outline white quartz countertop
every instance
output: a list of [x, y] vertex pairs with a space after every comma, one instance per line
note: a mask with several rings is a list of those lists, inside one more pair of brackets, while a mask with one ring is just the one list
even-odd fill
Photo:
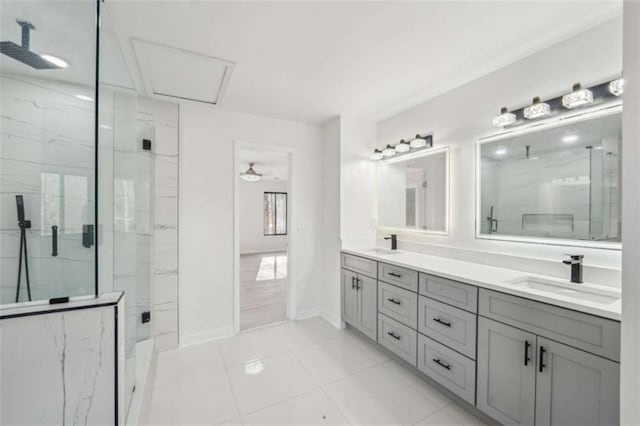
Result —
[[97, 297], [91, 296], [80, 296], [70, 297], [69, 302], [52, 304], [47, 299], [38, 301], [14, 303], [10, 304], [0, 305], [0, 319], [4, 319], [32, 315], [51, 313], [59, 311], [82, 309], [113, 305], [117, 304], [124, 293], [122, 292], [111, 292], [102, 294]]
[[[372, 248], [343, 247], [342, 252], [394, 265], [399, 266], [481, 287], [530, 299], [614, 320], [621, 321], [621, 298], [609, 303], [603, 303], [585, 300], [571, 295], [572, 291], [567, 294], [557, 294], [526, 287], [514, 285], [513, 282], [526, 277], [538, 278], [542, 280], [558, 281], [557, 278], [504, 268], [491, 266], [444, 257], [435, 256], [405, 251], [392, 252], [385, 253], [384, 249], [375, 252]], [[593, 284], [586, 284], [586, 287], [617, 293], [617, 289]], [[576, 284], [576, 291], [580, 291], [580, 286], [585, 284]]]

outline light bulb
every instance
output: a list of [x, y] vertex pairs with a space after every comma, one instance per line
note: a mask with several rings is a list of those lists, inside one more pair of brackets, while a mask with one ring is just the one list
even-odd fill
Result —
[[580, 83], [575, 83], [572, 88], [572, 92], [563, 96], [562, 101], [563, 106], [569, 109], [580, 107], [591, 104], [594, 101], [593, 94], [590, 90], [581, 88]]
[[371, 154], [370, 159], [376, 161], [383, 159], [384, 155], [383, 154], [379, 149], [375, 149], [373, 153]]
[[386, 148], [382, 151], [382, 153], [384, 157], [388, 157], [392, 156], [396, 154], [396, 152], [393, 146], [388, 144]]
[[403, 140], [401, 140], [399, 144], [394, 147], [396, 148], [394, 148], [397, 153], [402, 153], [407, 152], [411, 149], [410, 144]]
[[550, 114], [550, 108], [549, 104], [540, 101], [540, 97], [534, 97], [531, 105], [525, 108], [524, 113], [525, 118], [530, 119], [530, 120], [542, 117]]
[[511, 114], [505, 106], [501, 110], [499, 115], [494, 117], [492, 122], [494, 126], [501, 127], [507, 126], [516, 123], [516, 115], [512, 113]]
[[416, 136], [410, 143], [410, 147], [416, 149], [426, 146], [426, 139], [420, 136], [421, 135], [416, 135]]
[[609, 92], [615, 96], [621, 96], [624, 92], [624, 81], [623, 77], [618, 79], [614, 80], [609, 83], [608, 88]]

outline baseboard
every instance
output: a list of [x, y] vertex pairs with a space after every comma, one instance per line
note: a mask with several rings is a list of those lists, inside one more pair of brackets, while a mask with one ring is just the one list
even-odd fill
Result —
[[310, 308], [302, 310], [297, 310], [295, 320], [302, 320], [319, 316], [321, 315], [321, 308], [319, 307], [313, 307], [315, 308]]
[[197, 333], [186, 335], [180, 335], [179, 347], [182, 348], [199, 344], [217, 340], [233, 336], [234, 334], [234, 330], [233, 326], [226, 326]]
[[328, 322], [335, 327], [339, 329], [345, 328], [345, 324], [342, 321], [339, 315], [334, 312], [327, 309], [322, 309], [321, 313], [321, 317], [323, 318]]

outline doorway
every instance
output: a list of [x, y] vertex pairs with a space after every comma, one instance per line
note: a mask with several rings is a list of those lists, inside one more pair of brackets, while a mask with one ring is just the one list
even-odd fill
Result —
[[290, 157], [288, 152], [273, 150], [263, 150], [256, 148], [242, 148], [238, 150], [236, 170], [238, 170], [237, 193], [238, 273], [238, 310], [239, 314], [237, 332], [281, 322], [287, 320], [288, 314], [287, 303], [289, 291], [289, 273], [290, 173]]

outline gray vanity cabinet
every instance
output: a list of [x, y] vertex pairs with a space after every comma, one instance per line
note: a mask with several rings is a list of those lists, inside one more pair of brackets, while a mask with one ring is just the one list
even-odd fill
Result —
[[619, 364], [600, 357], [538, 336], [537, 341], [537, 352], [538, 356], [536, 384], [536, 425], [619, 425]]
[[520, 425], [533, 425], [535, 419], [536, 335], [479, 316], [478, 321], [477, 387], [477, 405], [479, 409], [503, 424]]
[[342, 304], [341, 309], [342, 319], [372, 339], [376, 341], [377, 333], [377, 285], [376, 280], [360, 274], [342, 268]]

